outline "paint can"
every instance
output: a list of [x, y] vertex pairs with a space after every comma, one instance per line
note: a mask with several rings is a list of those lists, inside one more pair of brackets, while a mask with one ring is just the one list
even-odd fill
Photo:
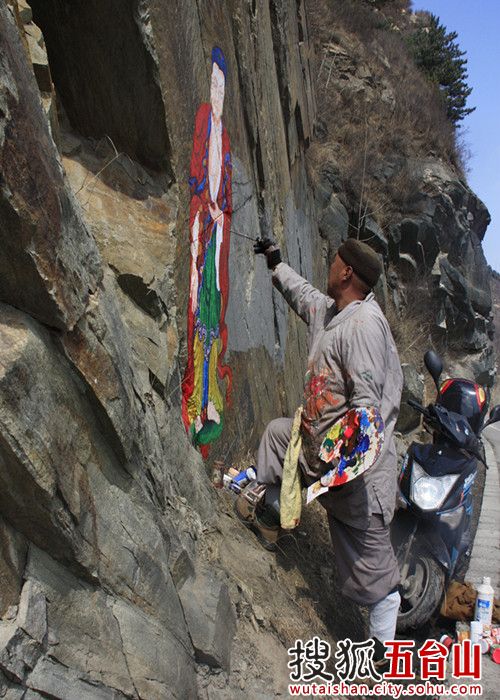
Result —
[[451, 647], [453, 643], [453, 639], [450, 635], [446, 634], [445, 634], [439, 639], [440, 643], [444, 645], [448, 650], [452, 648]]
[[224, 462], [215, 460], [213, 464], [212, 473], [212, 484], [215, 488], [219, 489], [223, 487], [224, 483], [224, 479], [225, 467]]
[[500, 645], [492, 645], [490, 649], [490, 654], [492, 659], [495, 663], [500, 664]]
[[241, 471], [237, 476], [233, 477], [233, 483], [237, 485], [240, 489], [251, 481], [256, 480], [257, 476], [255, 469], [250, 467], [245, 470]]
[[490, 650], [491, 644], [489, 640], [485, 638], [481, 638], [479, 642], [480, 643], [481, 651], [482, 654], [486, 654]]
[[491, 626], [489, 631], [489, 635], [493, 644], [495, 644], [500, 645], [500, 626], [494, 625], [495, 626]]
[[466, 639], [470, 639], [470, 629], [468, 623], [460, 622], [456, 622], [456, 632], [457, 642], [462, 643]]

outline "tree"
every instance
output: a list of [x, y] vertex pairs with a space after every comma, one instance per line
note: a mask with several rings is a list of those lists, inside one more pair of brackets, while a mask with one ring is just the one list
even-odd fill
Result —
[[448, 118], [455, 124], [476, 109], [475, 107], [466, 107], [467, 100], [473, 89], [467, 85], [466, 52], [461, 50], [456, 40], [458, 36], [456, 32], [447, 32], [437, 16], [430, 14], [428, 24], [418, 29], [410, 38], [410, 45], [417, 65], [433, 81], [438, 85], [445, 101]]

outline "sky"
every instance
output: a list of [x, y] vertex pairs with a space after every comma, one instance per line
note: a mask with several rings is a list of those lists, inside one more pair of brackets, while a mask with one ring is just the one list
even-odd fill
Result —
[[495, 270], [500, 271], [500, 121], [498, 115], [500, 104], [500, 0], [413, 0], [413, 10], [427, 10], [438, 16], [448, 32], [454, 31], [458, 33], [457, 42], [467, 56], [468, 83], [473, 89], [466, 106], [475, 106], [476, 110], [461, 122], [464, 140], [471, 153], [471, 157], [468, 163], [468, 183], [472, 189], [488, 207], [492, 219], [482, 244], [488, 262]]

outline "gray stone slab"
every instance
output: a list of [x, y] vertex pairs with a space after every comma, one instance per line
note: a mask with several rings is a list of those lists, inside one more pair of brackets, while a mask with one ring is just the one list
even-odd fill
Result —
[[197, 661], [226, 670], [230, 670], [231, 645], [235, 633], [236, 619], [232, 606], [227, 586], [220, 576], [212, 571], [199, 572], [194, 578], [187, 581], [180, 591], [180, 596], [192, 642], [195, 649]]
[[161, 624], [153, 617], [143, 612], [125, 601], [117, 600], [113, 605], [113, 613], [118, 623], [123, 643], [123, 651], [134, 686], [138, 695], [149, 700], [167, 700], [175, 698], [188, 698], [195, 697], [195, 683], [194, 660], [191, 655], [191, 649], [184, 646], [183, 640], [176, 637], [174, 633]]
[[27, 580], [24, 585], [21, 594], [17, 619], [17, 623], [28, 635], [41, 644], [44, 642], [47, 632], [47, 612], [46, 599], [42, 589], [38, 583], [32, 580]]
[[53, 661], [43, 656], [27, 680], [28, 687], [35, 691], [40, 691], [45, 696], [67, 700], [117, 700], [126, 696], [110, 688], [106, 688], [100, 685], [87, 682], [81, 678], [77, 672]]

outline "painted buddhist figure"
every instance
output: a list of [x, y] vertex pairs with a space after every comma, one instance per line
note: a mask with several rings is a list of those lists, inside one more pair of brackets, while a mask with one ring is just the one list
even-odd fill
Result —
[[223, 362], [227, 344], [227, 329], [224, 321], [228, 298], [228, 261], [232, 207], [231, 184], [231, 158], [229, 138], [222, 122], [223, 103], [226, 79], [226, 65], [223, 52], [217, 46], [212, 51], [212, 65], [210, 95], [210, 104], [201, 104], [196, 115], [189, 183], [191, 195], [190, 210], [190, 290], [188, 310], [188, 359], [183, 382], [183, 420], [194, 444], [198, 446], [204, 457], [208, 454], [209, 444], [220, 436], [224, 422], [224, 403], [228, 401], [231, 385], [231, 371]]

